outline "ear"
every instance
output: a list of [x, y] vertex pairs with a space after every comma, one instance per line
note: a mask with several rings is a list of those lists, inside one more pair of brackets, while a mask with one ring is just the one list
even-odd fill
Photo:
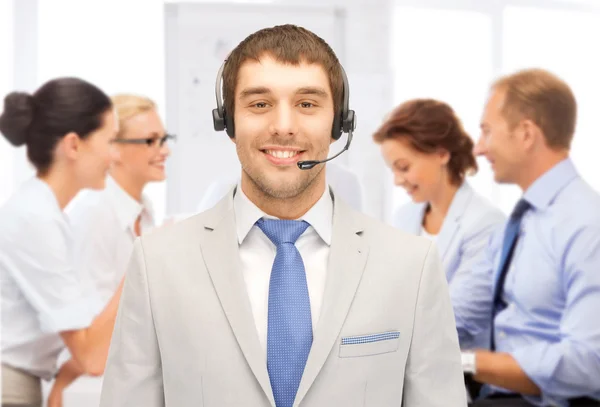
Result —
[[81, 149], [81, 140], [78, 135], [74, 132], [70, 132], [61, 139], [57, 146], [56, 151], [58, 155], [66, 158], [72, 160], [76, 159]]
[[451, 156], [451, 155], [447, 150], [440, 148], [439, 150], [438, 148], [437, 154], [441, 161], [442, 165], [446, 165], [449, 163]]
[[541, 136], [543, 140], [543, 135], [540, 128], [532, 121], [528, 119], [521, 121], [520, 128], [520, 138], [523, 145], [526, 150], [531, 150], [539, 141]]

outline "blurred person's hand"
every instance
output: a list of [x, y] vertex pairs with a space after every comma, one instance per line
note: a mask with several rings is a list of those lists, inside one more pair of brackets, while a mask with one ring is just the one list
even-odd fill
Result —
[[55, 383], [55, 385], [53, 385], [52, 389], [48, 397], [47, 403], [47, 407], [63, 407], [63, 392], [64, 388], [59, 385], [58, 387]]

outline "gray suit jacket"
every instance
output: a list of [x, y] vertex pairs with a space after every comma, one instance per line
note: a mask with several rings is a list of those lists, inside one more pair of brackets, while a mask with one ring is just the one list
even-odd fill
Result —
[[[275, 406], [266, 365], [266, 356], [260, 345], [241, 271], [233, 208], [233, 192], [211, 210], [148, 234], [136, 241], [133, 257], [127, 274], [104, 378], [100, 407], [192, 407]], [[334, 197], [333, 235], [323, 304], [310, 353], [294, 406], [311, 407], [356, 406], [465, 407], [466, 399], [457, 335], [445, 277], [435, 247], [425, 239], [412, 236], [356, 212]]]

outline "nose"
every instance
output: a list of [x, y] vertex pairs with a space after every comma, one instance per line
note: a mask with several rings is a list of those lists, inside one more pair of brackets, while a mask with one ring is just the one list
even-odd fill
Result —
[[399, 172], [395, 172], [394, 175], [394, 184], [397, 186], [402, 187], [405, 185], [406, 181], [404, 177]]
[[474, 155], [478, 156], [485, 155], [486, 151], [486, 147], [483, 140], [484, 139], [483, 136], [480, 136], [478, 140], [473, 149], [473, 151]]
[[296, 118], [295, 117], [293, 107], [288, 105], [282, 102], [275, 110], [273, 119], [271, 123], [271, 133], [276, 134], [282, 136], [287, 136], [296, 134], [297, 132]]
[[165, 142], [160, 148], [159, 152], [162, 157], [167, 157], [171, 154], [171, 150], [168, 144], [168, 142]]

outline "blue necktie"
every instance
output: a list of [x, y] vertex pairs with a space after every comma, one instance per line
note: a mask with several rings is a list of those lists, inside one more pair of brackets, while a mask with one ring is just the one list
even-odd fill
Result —
[[295, 245], [296, 240], [310, 225], [303, 221], [260, 219], [256, 224], [276, 246], [276, 255], [273, 265], [270, 279], [268, 305], [267, 358], [267, 366], [276, 407], [292, 407], [311, 347], [313, 338], [310, 302], [304, 265], [300, 254]]
[[502, 296], [504, 289], [504, 285], [518, 239], [522, 218], [524, 214], [531, 206], [525, 199], [521, 199], [517, 203], [508, 221], [505, 232], [501, 256], [499, 264], [499, 272], [493, 299], [492, 314], [491, 350], [495, 350], [495, 343], [494, 322], [496, 315], [506, 307], [506, 303], [503, 301]]

